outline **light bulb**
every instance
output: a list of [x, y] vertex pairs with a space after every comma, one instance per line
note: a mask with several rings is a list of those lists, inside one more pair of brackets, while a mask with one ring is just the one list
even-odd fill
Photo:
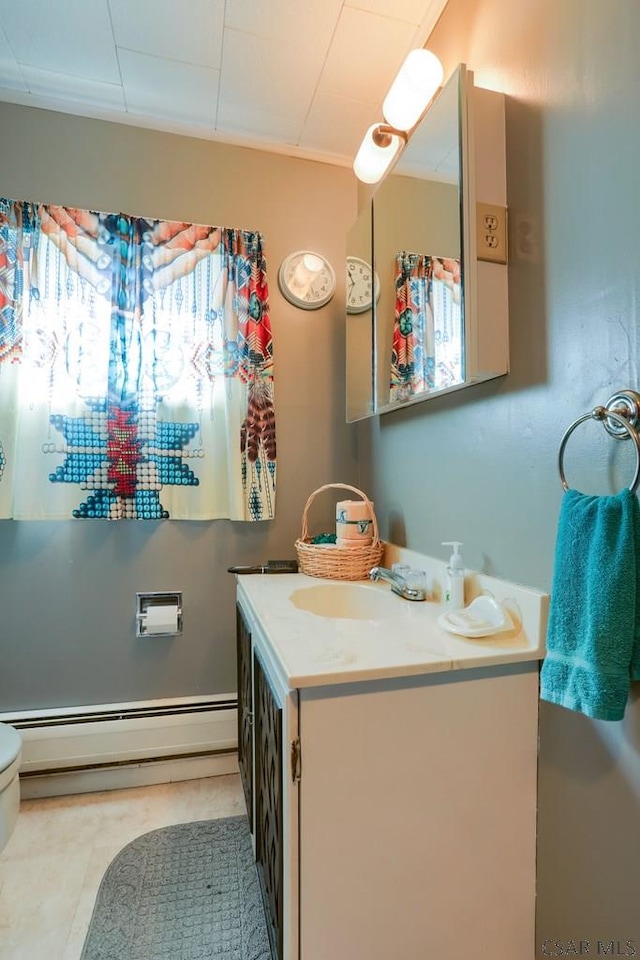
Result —
[[382, 112], [388, 124], [399, 130], [409, 131], [419, 119], [437, 90], [441, 86], [443, 78], [443, 68], [438, 58], [427, 49], [415, 49], [408, 54], [393, 82], [383, 103]]
[[306, 269], [312, 273], [318, 273], [322, 270], [324, 263], [321, 257], [311, 253], [306, 253], [303, 257], [302, 261]]
[[388, 145], [380, 146], [374, 140], [374, 132], [379, 128], [380, 124], [373, 124], [366, 132], [353, 164], [354, 171], [359, 180], [366, 183], [375, 183], [379, 181], [392, 163], [403, 143], [402, 139], [395, 135], [390, 135]]

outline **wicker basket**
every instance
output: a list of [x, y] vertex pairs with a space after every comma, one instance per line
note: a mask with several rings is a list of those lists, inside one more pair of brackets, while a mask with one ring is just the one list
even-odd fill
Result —
[[[371, 568], [380, 563], [383, 551], [383, 544], [379, 538], [378, 527], [373, 507], [366, 495], [356, 488], [346, 484], [336, 483], [325, 485], [317, 489], [308, 499], [303, 512], [301, 536], [295, 543], [300, 571], [307, 575], [321, 578], [343, 580], [356, 580], [367, 579]], [[308, 524], [308, 511], [315, 497], [323, 491], [332, 488], [338, 488], [351, 491], [357, 494], [370, 506], [373, 530], [373, 538], [371, 543], [350, 547], [319, 545], [309, 543]]]

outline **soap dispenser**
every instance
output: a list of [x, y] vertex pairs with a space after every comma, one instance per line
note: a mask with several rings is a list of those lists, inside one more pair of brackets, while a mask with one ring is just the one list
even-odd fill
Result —
[[465, 573], [463, 559], [460, 553], [462, 542], [454, 541], [447, 541], [442, 543], [442, 545], [452, 546], [453, 550], [447, 568], [447, 582], [445, 594], [445, 605], [450, 609], [455, 610], [464, 608], [464, 585]]

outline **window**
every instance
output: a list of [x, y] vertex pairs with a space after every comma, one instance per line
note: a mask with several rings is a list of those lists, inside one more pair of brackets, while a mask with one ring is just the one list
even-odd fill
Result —
[[275, 419], [273, 392], [273, 354], [263, 242], [259, 233], [0, 199], [0, 516], [20, 518], [145, 519], [268, 519], [274, 516], [276, 476]]

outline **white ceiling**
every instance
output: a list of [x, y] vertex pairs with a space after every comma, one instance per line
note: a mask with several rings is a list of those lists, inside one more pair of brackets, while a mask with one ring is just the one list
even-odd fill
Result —
[[0, 100], [128, 123], [340, 163], [351, 163], [366, 128], [380, 117], [380, 104], [405, 54], [413, 47], [423, 46], [447, 0], [0, 0]]

